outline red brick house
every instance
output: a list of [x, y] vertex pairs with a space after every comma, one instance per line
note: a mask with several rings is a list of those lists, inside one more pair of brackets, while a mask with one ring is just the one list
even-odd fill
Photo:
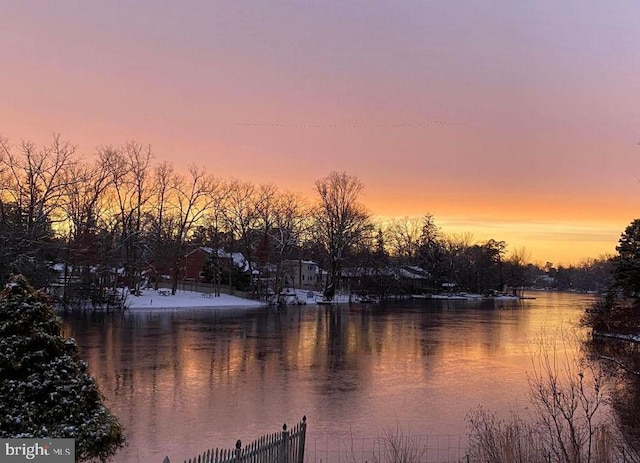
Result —
[[[182, 279], [190, 281], [203, 281], [204, 277], [204, 268], [211, 255], [216, 251], [209, 247], [200, 247], [191, 251], [184, 256], [181, 268], [181, 275]], [[246, 261], [241, 253], [230, 253], [220, 249], [218, 251], [218, 261], [222, 267], [230, 267], [235, 264], [244, 269], [248, 268]]]

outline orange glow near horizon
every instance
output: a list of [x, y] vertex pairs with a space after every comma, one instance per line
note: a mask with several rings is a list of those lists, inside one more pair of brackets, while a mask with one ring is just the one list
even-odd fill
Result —
[[[512, 252], [524, 253], [527, 261], [541, 266], [550, 260], [555, 266], [560, 265], [565, 266], [579, 264], [585, 260], [613, 255], [621, 233], [626, 224], [621, 225], [583, 222], [564, 222], [504, 221], [496, 218], [472, 219], [462, 216], [434, 216], [435, 222], [444, 235], [458, 236], [470, 234], [473, 242], [480, 243], [493, 239], [505, 241], [507, 245], [507, 256]], [[382, 216], [374, 216], [375, 220], [383, 223], [394, 217]]]

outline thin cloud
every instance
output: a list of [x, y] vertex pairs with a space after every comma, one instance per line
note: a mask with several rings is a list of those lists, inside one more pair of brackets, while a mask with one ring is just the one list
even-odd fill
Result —
[[470, 125], [466, 122], [461, 122], [438, 120], [431, 120], [421, 123], [400, 123], [378, 124], [308, 124], [286, 123], [247, 122], [236, 122], [233, 126], [244, 127], [288, 128], [299, 129], [345, 129], [396, 128], [426, 128], [436, 126], [465, 126]]

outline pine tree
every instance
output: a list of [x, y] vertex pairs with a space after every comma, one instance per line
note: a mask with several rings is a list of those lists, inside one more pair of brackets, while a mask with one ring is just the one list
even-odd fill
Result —
[[637, 297], [640, 295], [640, 219], [634, 219], [626, 228], [620, 239], [616, 249], [619, 253], [613, 261], [613, 274], [616, 285], [628, 293]]
[[6, 287], [0, 294], [0, 438], [76, 438], [76, 457], [77, 461], [94, 460], [106, 461], [124, 444], [124, 437], [119, 420], [107, 410], [103, 403], [103, 398], [94, 380], [87, 371], [87, 364], [79, 359], [78, 348], [74, 340], [62, 336], [60, 319], [56, 316], [46, 295], [33, 289], [22, 275], [11, 277]]

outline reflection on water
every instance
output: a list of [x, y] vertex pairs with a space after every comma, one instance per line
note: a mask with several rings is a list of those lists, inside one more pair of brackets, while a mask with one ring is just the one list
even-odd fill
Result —
[[466, 414], [479, 404], [502, 411], [525, 401], [526, 371], [529, 367], [527, 340], [542, 328], [574, 323], [590, 298], [573, 294], [536, 293], [537, 300], [492, 302], [454, 301], [407, 301], [371, 306], [356, 305], [337, 307], [291, 307], [284, 310], [262, 309], [189, 310], [73, 315], [65, 316], [66, 334], [75, 337], [112, 410], [125, 426], [129, 444], [116, 458], [123, 462], [161, 462], [166, 454], [176, 461], [190, 457], [210, 447], [232, 447], [238, 437], [246, 442], [278, 429], [284, 421], [294, 424], [305, 414], [309, 420], [309, 437], [375, 436], [384, 428], [399, 422], [419, 435], [464, 435]]

